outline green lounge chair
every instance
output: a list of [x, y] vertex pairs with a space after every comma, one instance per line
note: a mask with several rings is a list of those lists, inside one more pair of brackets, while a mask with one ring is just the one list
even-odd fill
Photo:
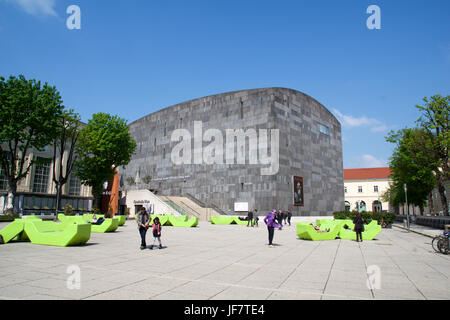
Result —
[[[122, 226], [125, 224], [126, 220], [126, 216], [124, 215], [116, 215], [112, 218], [114, 218], [118, 219], [118, 226]], [[92, 221], [94, 214], [83, 214], [83, 217], [87, 220]], [[105, 218], [105, 215], [98, 214], [96, 215], [97, 219], [101, 218]]]
[[151, 220], [150, 225], [153, 224], [153, 220], [157, 217], [158, 217], [161, 225], [162, 226], [168, 225], [169, 221], [169, 216], [171, 215], [161, 215], [153, 214], [155, 215], [151, 215]]
[[200, 220], [196, 217], [192, 217], [191, 219], [187, 220], [186, 221], [187, 216], [179, 217], [178, 217], [171, 215], [169, 217], [167, 225], [171, 225], [175, 227], [196, 227], [198, 224], [198, 220]]
[[210, 222], [213, 224], [222, 224], [220, 225], [230, 224], [247, 225], [249, 221], [245, 220], [240, 220], [239, 217], [235, 216], [211, 216], [210, 218]]
[[341, 224], [337, 223], [331, 228], [329, 232], [319, 232], [315, 230], [313, 226], [309, 223], [297, 223], [297, 235], [300, 239], [307, 240], [317, 241], [330, 240], [334, 240], [337, 236], [339, 232], [341, 229]]
[[316, 224], [319, 228], [319, 229], [324, 231], [328, 229], [332, 229], [337, 223], [342, 223], [339, 221], [337, 221], [333, 219], [322, 219], [320, 220], [316, 220]]
[[234, 217], [234, 219], [232, 223], [232, 224], [234, 223], [240, 225], [248, 225], [248, 220], [240, 220], [239, 217]]
[[69, 246], [86, 244], [90, 237], [91, 225], [87, 224], [80, 224], [67, 221], [64, 223], [57, 223], [50, 221], [43, 221], [39, 218], [34, 219], [17, 219], [0, 231], [4, 244], [16, 238], [23, 241], [30, 241], [34, 244], [58, 246]]
[[1, 230], [0, 231], [0, 242], [1, 244], [5, 244], [16, 238], [18, 238], [23, 231], [24, 229], [24, 220], [20, 219], [15, 219], [14, 221], [9, 224]]
[[210, 222], [213, 224], [224, 225], [231, 224], [234, 220], [235, 217], [231, 216], [211, 216], [210, 218]]
[[82, 224], [73, 222], [57, 223], [50, 221], [43, 221], [32, 219], [24, 221], [24, 233], [30, 240], [33, 244], [57, 246], [65, 247], [68, 246], [83, 245], [90, 239], [91, 231], [91, 225], [87, 223]]
[[[381, 227], [376, 220], [372, 220], [369, 224], [364, 226], [365, 231], [363, 232], [362, 233], [362, 239], [365, 240], [373, 240], [381, 231]], [[352, 240], [356, 240], [356, 233], [357, 232], [353, 231], [353, 227], [348, 229], [344, 229], [342, 226], [338, 236], [342, 239]]]
[[[116, 218], [107, 218], [99, 225], [91, 224], [92, 228], [91, 229], [92, 232], [100, 233], [113, 232], [117, 230], [118, 226], [118, 219]], [[87, 219], [83, 216], [66, 216], [63, 214], [58, 214], [58, 219], [62, 222], [68, 221], [72, 221], [81, 224], [89, 223], [90, 220]]]
[[118, 226], [123, 226], [126, 222], [126, 216], [124, 215], [117, 215], [113, 217], [118, 219]]

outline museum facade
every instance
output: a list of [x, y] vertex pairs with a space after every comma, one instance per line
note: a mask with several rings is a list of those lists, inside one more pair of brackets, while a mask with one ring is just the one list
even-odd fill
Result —
[[335, 211], [344, 210], [344, 191], [341, 127], [339, 121], [319, 102], [307, 95], [295, 90], [283, 88], [265, 88], [224, 93], [187, 101], [161, 110], [130, 123], [129, 132], [137, 142], [137, 149], [130, 163], [119, 169], [122, 190], [147, 189], [158, 195], [175, 196], [188, 196], [218, 210], [223, 214], [235, 214], [245, 203], [250, 210], [256, 208], [262, 214], [272, 209], [290, 210], [297, 216], [330, 216]]

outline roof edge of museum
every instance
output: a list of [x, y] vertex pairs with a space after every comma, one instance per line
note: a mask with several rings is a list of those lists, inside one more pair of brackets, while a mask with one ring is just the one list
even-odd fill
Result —
[[309, 95], [297, 90], [289, 88], [281, 87], [268, 87], [264, 88], [246, 89], [242, 90], [232, 91], [209, 95], [204, 97], [196, 98], [179, 103], [166, 107], [151, 113], [138, 119], [133, 121], [128, 124], [130, 126], [135, 123], [139, 122], [148, 117], [167, 110], [168, 109], [174, 108], [181, 105], [190, 103], [194, 102], [198, 100], [207, 99], [214, 97], [225, 95], [236, 94], [244, 92], [268, 91], [273, 90], [284, 90], [292, 92], [301, 94], [305, 96], [314, 101], [325, 109], [336, 121], [340, 125], [339, 121], [325, 106], [314, 98]]

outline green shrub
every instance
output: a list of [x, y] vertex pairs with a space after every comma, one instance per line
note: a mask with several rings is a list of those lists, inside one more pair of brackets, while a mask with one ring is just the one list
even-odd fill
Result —
[[373, 212], [372, 215], [372, 219], [377, 221], [379, 225], [380, 223], [381, 225], [381, 221], [384, 221], [383, 217], [383, 213], [381, 212]]
[[344, 211], [337, 211], [339, 212], [334, 212], [333, 215], [334, 219], [347, 219], [348, 212]]
[[0, 215], [0, 221], [14, 221], [14, 220], [19, 218], [21, 217], [17, 214], [10, 214], [6, 215]]
[[67, 204], [66, 203], [66, 207], [65, 205], [63, 209], [64, 210], [64, 214], [66, 215], [70, 215], [69, 216], [73, 214], [73, 207], [71, 205]]
[[[373, 220], [377, 220], [379, 225], [383, 222], [388, 225], [393, 223], [394, 222], [396, 217], [395, 213], [389, 212], [365, 212], [365, 211], [360, 213], [361, 216], [364, 222], [364, 223], [368, 224]], [[356, 215], [357, 211], [345, 212], [347, 211], [337, 211], [339, 212], [334, 212], [333, 215], [334, 219], [348, 219], [353, 221]]]
[[395, 213], [391, 212], [385, 212], [383, 215], [384, 222], [389, 225], [390, 224], [391, 224], [395, 221], [396, 215]]
[[364, 223], [369, 224], [372, 220], [373, 219], [372, 216], [372, 212], [368, 212], [364, 211], [360, 213], [361, 216], [364, 222]]
[[353, 221], [355, 219], [356, 215], [357, 212], [358, 214], [358, 211], [352, 211], [348, 213], [348, 218], [346, 218]]

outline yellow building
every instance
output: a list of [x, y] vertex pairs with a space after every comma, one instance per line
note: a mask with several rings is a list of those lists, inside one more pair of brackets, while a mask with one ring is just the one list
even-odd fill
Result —
[[[33, 165], [27, 176], [18, 183], [16, 196], [14, 200], [14, 207], [21, 213], [42, 213], [54, 211], [56, 200], [56, 187], [53, 181], [53, 163], [52, 162], [42, 165]], [[63, 186], [61, 203], [63, 208], [67, 204], [71, 205], [76, 211], [86, 211], [91, 209], [92, 205], [92, 200], [91, 187], [82, 185], [79, 178], [72, 174], [69, 178], [68, 182]], [[7, 202], [7, 182], [0, 168], [0, 213], [6, 210]], [[31, 150], [26, 157], [28, 163], [34, 158], [42, 158], [53, 159], [53, 147], [47, 147], [42, 151]], [[66, 153], [63, 158], [67, 159]], [[59, 156], [56, 162], [59, 163]], [[56, 171], [56, 176], [60, 173]]]

